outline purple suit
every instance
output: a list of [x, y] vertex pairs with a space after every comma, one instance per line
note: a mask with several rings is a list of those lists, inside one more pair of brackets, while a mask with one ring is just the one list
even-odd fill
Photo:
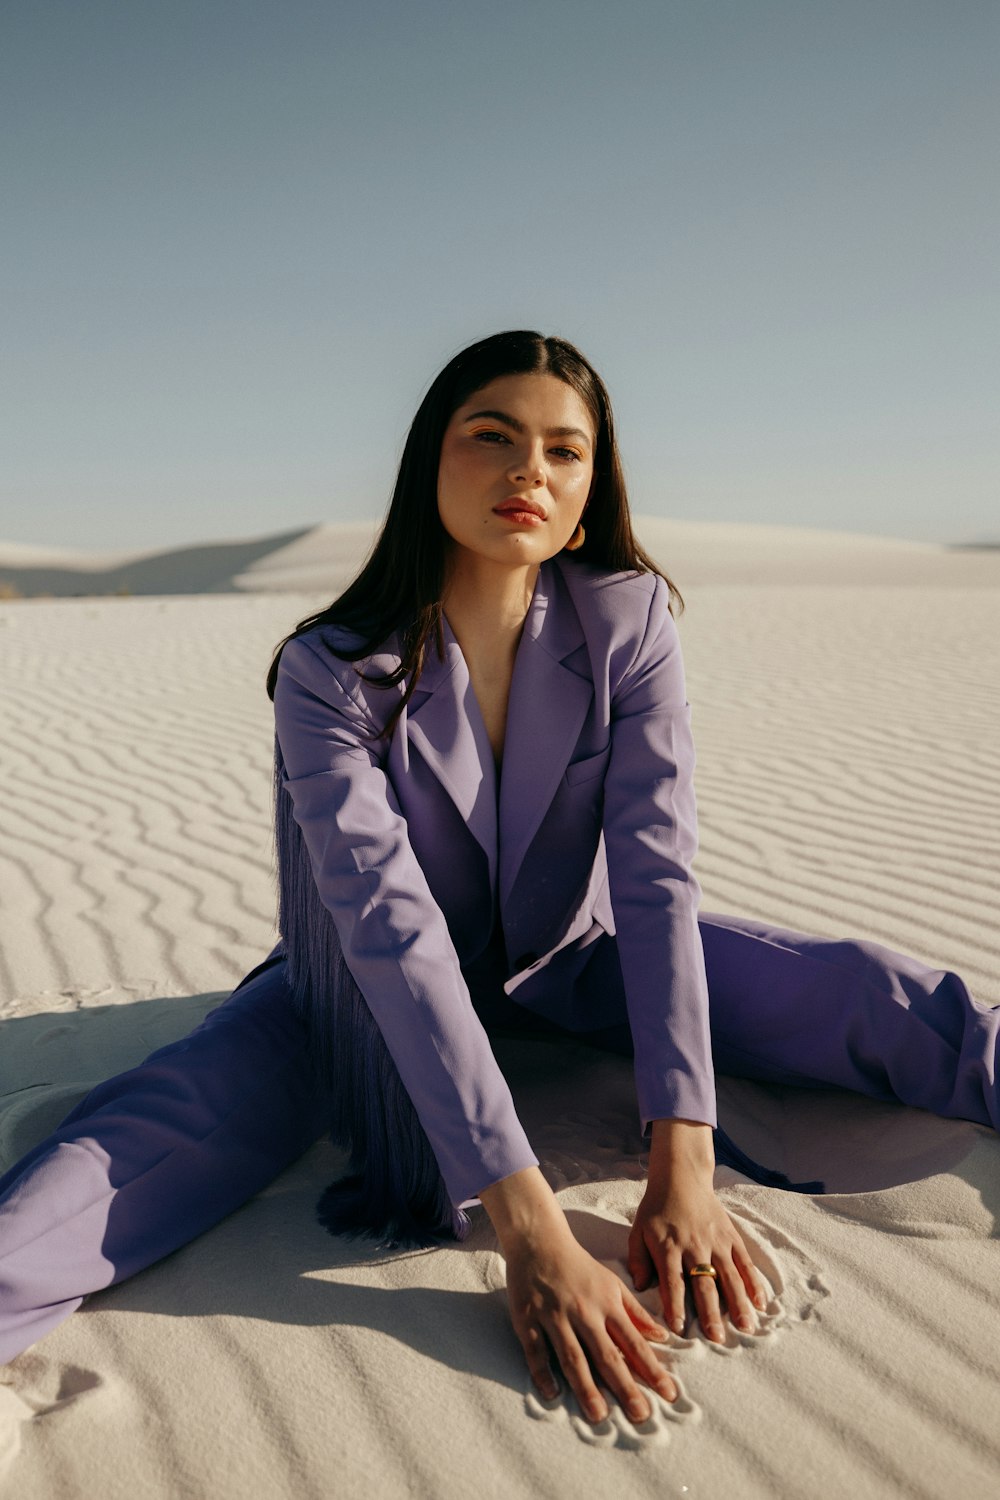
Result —
[[[433, 652], [389, 748], [372, 737], [403, 689], [373, 689], [310, 635], [292, 641], [283, 653], [275, 704], [286, 825], [289, 802], [307, 850], [306, 885], [332, 915], [347, 970], [370, 1008], [457, 1206], [503, 1175], [536, 1162], [490, 1047], [487, 1023], [506, 1012], [633, 1053], [640, 1116], [716, 1121], [713, 1063], [723, 1073], [806, 1086], [833, 1085], [1000, 1128], [996, 1065], [1000, 1011], [976, 1002], [959, 976], [871, 942], [815, 936], [745, 917], [698, 913], [693, 747], [678, 637], [662, 579], [609, 574], [562, 555], [541, 567], [520, 643], [510, 695], [499, 799], [492, 752], [459, 646], [447, 626], [445, 663]], [[0, 1180], [0, 1361], [11, 1358], [68, 1315], [87, 1294], [130, 1276], [199, 1234], [264, 1187], [329, 1127], [338, 1084], [316, 1091], [308, 1027], [293, 1004], [292, 948], [279, 944], [193, 1032], [98, 1086]], [[389, 642], [367, 673], [396, 665]]]
[[[541, 566], [519, 644], [510, 691], [499, 795], [493, 753], [459, 645], [445, 620], [445, 661], [433, 649], [389, 745], [374, 741], [404, 689], [373, 688], [324, 648], [320, 628], [284, 648], [275, 691], [276, 729], [296, 822], [302, 828], [319, 894], [335, 921], [347, 965], [372, 1010], [457, 1205], [504, 1175], [536, 1163], [462, 972], [488, 947], [496, 903], [510, 969], [503, 988], [513, 1002], [575, 1033], [628, 1022], [635, 1042], [635, 1076], [643, 1130], [656, 1117], [680, 1117], [717, 1124], [705, 963], [698, 923], [699, 886], [691, 868], [697, 845], [693, 746], [680, 647], [664, 581], [656, 575], [613, 574], [559, 556]], [[398, 639], [361, 666], [367, 676], [382, 675], [399, 665]], [[343, 649], [351, 637], [326, 626], [327, 639]]]

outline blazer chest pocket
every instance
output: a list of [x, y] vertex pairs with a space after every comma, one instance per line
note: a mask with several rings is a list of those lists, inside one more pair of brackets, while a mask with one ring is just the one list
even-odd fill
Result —
[[602, 774], [606, 767], [610, 757], [611, 747], [610, 743], [595, 755], [572, 763], [567, 767], [564, 779], [568, 785], [573, 785], [590, 780]]

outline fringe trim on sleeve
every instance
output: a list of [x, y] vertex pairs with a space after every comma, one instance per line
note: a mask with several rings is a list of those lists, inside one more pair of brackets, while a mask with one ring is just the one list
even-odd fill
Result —
[[317, 1088], [329, 1087], [332, 1099], [330, 1134], [335, 1143], [350, 1154], [348, 1174], [329, 1185], [317, 1204], [317, 1218], [332, 1234], [376, 1239], [382, 1248], [426, 1247], [466, 1237], [470, 1223], [467, 1213], [451, 1204], [435, 1155], [370, 1009], [346, 963], [334, 920], [320, 899], [302, 834], [293, 814], [280, 748], [275, 742], [274, 817], [278, 886], [278, 927], [286, 948], [288, 977], [294, 1004], [309, 1031]]

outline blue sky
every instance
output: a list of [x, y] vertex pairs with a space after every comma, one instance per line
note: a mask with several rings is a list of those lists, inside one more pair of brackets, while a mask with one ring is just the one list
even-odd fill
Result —
[[500, 328], [533, 327], [573, 339], [604, 374], [615, 404], [634, 509], [670, 517], [815, 526], [935, 541], [998, 536], [1000, 8], [993, 0], [639, 0], [482, 4], [204, 0], [6, 0], [0, 12], [0, 189], [3, 205], [0, 539], [77, 547], [153, 547], [239, 537], [384, 512], [409, 419], [435, 371], [464, 343]]

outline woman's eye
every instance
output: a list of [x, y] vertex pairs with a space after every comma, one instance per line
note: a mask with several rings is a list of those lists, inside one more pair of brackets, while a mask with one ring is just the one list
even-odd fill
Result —
[[[491, 441], [495, 439], [502, 443], [509, 442], [508, 436], [496, 430], [483, 430], [472, 435], [475, 440], [494, 445]], [[550, 451], [561, 457], [576, 462], [580, 462], [580, 455], [573, 450], [561, 446]]]

